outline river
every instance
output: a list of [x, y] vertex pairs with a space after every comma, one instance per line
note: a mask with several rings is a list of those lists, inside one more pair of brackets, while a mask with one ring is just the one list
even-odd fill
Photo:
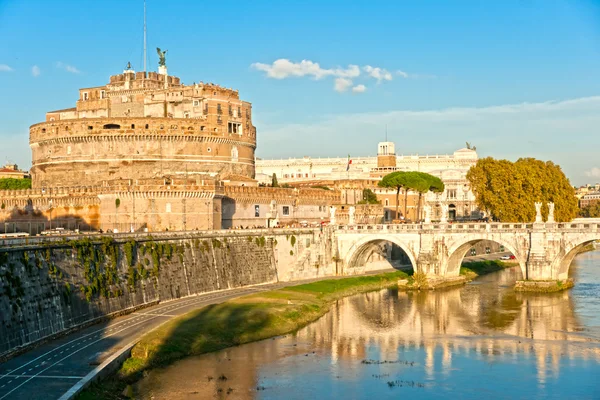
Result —
[[340, 300], [325, 316], [294, 334], [245, 345], [197, 357], [187, 358], [167, 368], [149, 372], [134, 388], [138, 398], [154, 399], [384, 399], [411, 396], [421, 399], [459, 398], [464, 399], [567, 399], [600, 399], [600, 251], [579, 254], [571, 268], [576, 287], [568, 291], [552, 294], [520, 294], [513, 291], [512, 286], [521, 273], [514, 268], [487, 275], [463, 287], [431, 292], [401, 292], [391, 289], [357, 295]]

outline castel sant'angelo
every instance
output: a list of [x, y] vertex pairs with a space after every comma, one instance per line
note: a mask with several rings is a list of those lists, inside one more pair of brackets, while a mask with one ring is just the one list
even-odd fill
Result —
[[259, 187], [255, 178], [256, 129], [252, 123], [252, 105], [240, 98], [238, 91], [210, 83], [184, 85], [178, 77], [168, 75], [164, 53], [157, 49], [160, 57], [158, 72], [136, 72], [128, 65], [122, 74], [111, 76], [108, 85], [80, 89], [76, 107], [48, 112], [45, 121], [31, 126], [29, 139], [32, 152], [32, 189], [0, 192], [0, 223], [6, 232], [23, 231], [35, 234], [47, 229], [60, 226], [66, 229], [128, 231], [198, 230], [236, 227], [263, 226], [281, 221], [293, 222], [299, 218], [317, 221], [328, 215], [328, 206], [339, 199], [338, 193], [316, 189], [291, 189]]

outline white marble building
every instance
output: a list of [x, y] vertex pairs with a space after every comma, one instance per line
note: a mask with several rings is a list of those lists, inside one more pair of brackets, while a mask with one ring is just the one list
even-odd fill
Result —
[[[266, 160], [256, 159], [256, 178], [259, 182], [269, 184], [275, 172], [279, 183], [308, 183], [314, 181], [372, 180], [381, 178], [392, 171], [421, 171], [440, 177], [445, 184], [446, 188], [445, 192], [437, 195], [429, 192], [424, 202], [432, 206], [432, 219], [441, 219], [442, 205], [448, 205], [448, 218], [452, 220], [458, 218], [479, 218], [480, 214], [474, 202], [475, 198], [466, 179], [466, 175], [470, 167], [476, 164], [478, 157], [475, 150], [465, 148], [460, 149], [449, 155], [396, 155], [393, 142], [383, 142], [378, 144], [378, 156], [351, 157], [351, 163], [348, 168], [348, 157], [324, 158], [314, 158], [310, 157]], [[372, 189], [379, 195], [392, 194], [392, 191], [376, 188]], [[396, 206], [389, 201], [383, 206], [390, 207]]]

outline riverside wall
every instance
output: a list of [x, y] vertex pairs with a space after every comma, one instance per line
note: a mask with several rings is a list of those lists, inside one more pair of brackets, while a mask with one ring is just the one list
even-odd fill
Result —
[[336, 270], [332, 268], [331, 239], [327, 230], [302, 229], [298, 230], [271, 230], [164, 233], [153, 236], [141, 235], [91, 236], [44, 242], [31, 241], [13, 246], [0, 247], [0, 358], [9, 356], [22, 348], [113, 315], [127, 313], [141, 307], [197, 294], [271, 282], [290, 281], [332, 275]]

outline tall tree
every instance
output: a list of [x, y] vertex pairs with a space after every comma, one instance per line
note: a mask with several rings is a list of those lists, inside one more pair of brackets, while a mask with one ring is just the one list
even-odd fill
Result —
[[419, 193], [417, 211], [416, 219], [419, 220], [421, 219], [422, 198], [424, 194], [430, 191], [437, 193], [443, 192], [445, 187], [441, 179], [430, 174], [422, 172], [414, 171], [409, 173], [408, 181], [406, 187], [409, 189]]
[[548, 213], [547, 203], [552, 201], [555, 205], [555, 220], [561, 222], [572, 220], [575, 216], [578, 208], [574, 190], [559, 166], [549, 161], [545, 162], [531, 158], [522, 158], [513, 163], [507, 160], [497, 160], [490, 157], [478, 160], [477, 164], [470, 168], [467, 177], [475, 194], [477, 203], [480, 208], [487, 211], [495, 220], [503, 222], [532, 222], [535, 218], [535, 202], [543, 202], [542, 213], [545, 220]]
[[279, 186], [277, 178], [276, 173], [273, 173], [272, 176], [272, 181], [271, 186], [274, 187], [279, 187]]
[[[396, 189], [396, 204], [395, 211], [396, 219], [399, 216], [398, 211], [400, 189], [407, 188], [407, 184], [408, 176], [409, 172], [397, 171], [398, 172], [393, 172], [384, 176], [381, 181], [378, 182], [378, 186], [384, 188], [392, 189]], [[406, 208], [404, 214], [406, 217]]]

